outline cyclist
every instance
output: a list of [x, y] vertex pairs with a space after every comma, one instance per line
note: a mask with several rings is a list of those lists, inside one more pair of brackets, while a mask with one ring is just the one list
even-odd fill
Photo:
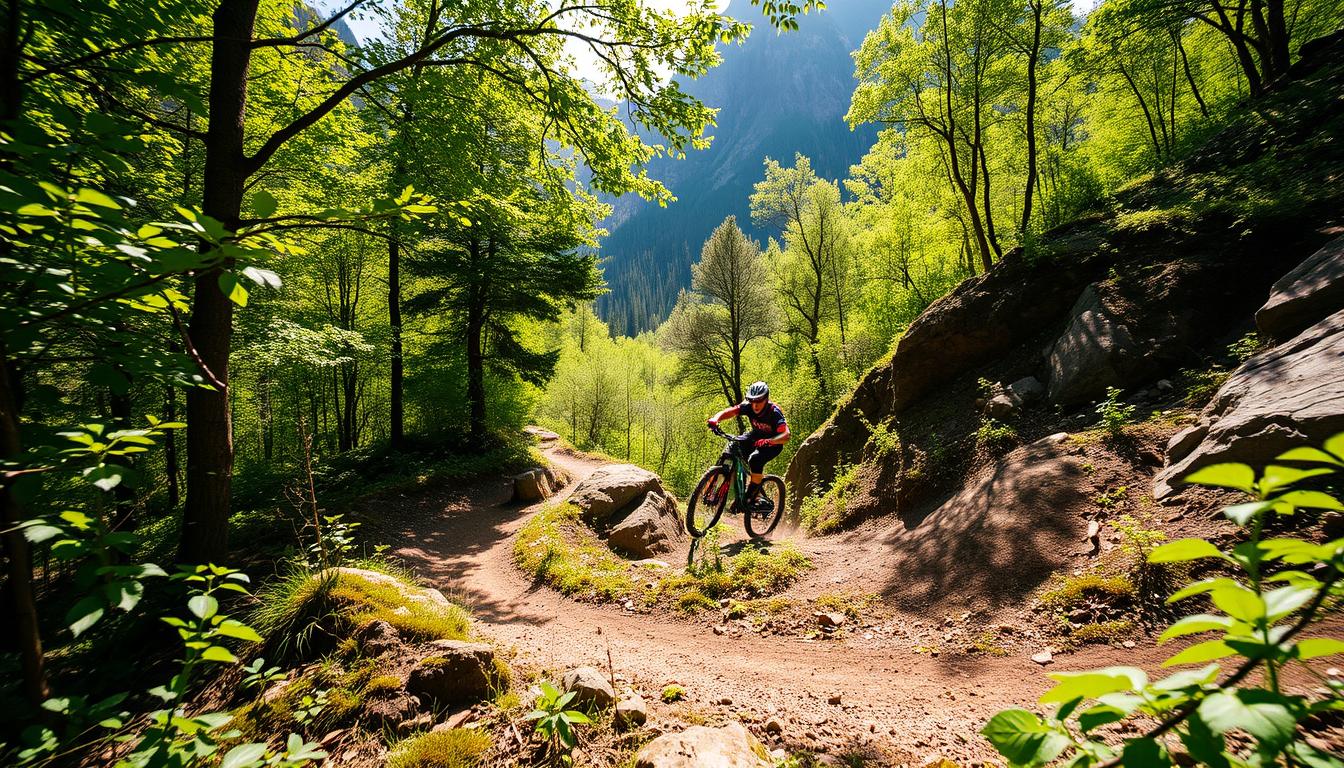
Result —
[[757, 381], [749, 386], [745, 401], [726, 409], [709, 418], [707, 424], [712, 428], [717, 426], [721, 421], [738, 416], [748, 417], [752, 427], [750, 433], [754, 449], [748, 457], [750, 480], [747, 492], [747, 504], [753, 511], [768, 511], [773, 508], [773, 502], [760, 496], [765, 463], [778, 456], [791, 436], [785, 417], [779, 406], [769, 400], [769, 387], [764, 381]]

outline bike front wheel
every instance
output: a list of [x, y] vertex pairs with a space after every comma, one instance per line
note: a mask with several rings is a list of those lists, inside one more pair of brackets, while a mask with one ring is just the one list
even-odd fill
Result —
[[744, 515], [744, 523], [747, 533], [753, 538], [760, 538], [768, 535], [775, 529], [782, 517], [785, 499], [785, 487], [783, 479], [774, 475], [768, 475], [763, 478], [759, 498], [768, 499], [771, 503], [770, 509], [750, 510]]
[[719, 520], [724, 509], [730, 489], [730, 477], [723, 466], [717, 465], [708, 469], [697, 484], [688, 501], [685, 521], [688, 533], [695, 538], [703, 537]]

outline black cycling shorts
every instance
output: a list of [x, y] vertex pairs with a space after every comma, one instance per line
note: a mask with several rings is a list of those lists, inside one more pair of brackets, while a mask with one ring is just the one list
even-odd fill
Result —
[[766, 445], [766, 446], [754, 449], [748, 457], [748, 464], [753, 474], [759, 474], [763, 472], [764, 467], [767, 462], [777, 457], [783, 451], [783, 446], [779, 445]]

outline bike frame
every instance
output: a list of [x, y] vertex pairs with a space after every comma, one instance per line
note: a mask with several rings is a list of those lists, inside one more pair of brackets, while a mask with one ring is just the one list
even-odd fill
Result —
[[[747, 472], [746, 459], [741, 454], [744, 442], [719, 431], [720, 436], [729, 441], [729, 446], [726, 452], [732, 463], [731, 474], [731, 491], [733, 495], [731, 509], [738, 508], [740, 500], [745, 499], [747, 483]], [[718, 489], [720, 493], [725, 493], [730, 490], [726, 483]]]

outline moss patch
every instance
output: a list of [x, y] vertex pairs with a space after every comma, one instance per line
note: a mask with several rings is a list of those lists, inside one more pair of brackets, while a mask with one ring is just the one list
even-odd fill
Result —
[[315, 574], [304, 571], [296, 571], [271, 581], [258, 592], [260, 607], [252, 617], [252, 624], [267, 638], [271, 651], [282, 658], [305, 657], [336, 650], [348, 653], [355, 650], [350, 636], [360, 628], [380, 619], [396, 628], [403, 638], [416, 641], [444, 639], [464, 640], [470, 638], [470, 615], [463, 607], [426, 597], [427, 592], [416, 586], [407, 577], [387, 573], [365, 576], [345, 571], [329, 571]]
[[493, 747], [491, 735], [480, 730], [459, 728], [437, 732], [433, 732], [404, 740], [395, 746], [389, 755], [386, 764], [387, 768], [471, 768], [482, 765], [487, 754]]
[[1128, 619], [1118, 619], [1074, 627], [1070, 634], [1070, 638], [1080, 643], [1112, 643], [1117, 642], [1127, 637], [1134, 631], [1135, 625], [1133, 621]]
[[1131, 579], [1126, 576], [1107, 576], [1096, 573], [1085, 573], [1077, 576], [1064, 577], [1059, 585], [1043, 593], [1041, 599], [1044, 604], [1067, 609], [1088, 598], [1111, 600], [1117, 599], [1132, 600], [1136, 594], [1136, 589]]
[[540, 510], [521, 530], [514, 546], [514, 562], [534, 578], [568, 595], [603, 601], [635, 599], [646, 605], [665, 604], [687, 613], [716, 608], [720, 599], [736, 598], [749, 600], [768, 597], [784, 590], [812, 563], [792, 544], [745, 547], [735, 555], [720, 555], [715, 531], [701, 542], [702, 557], [684, 572], [656, 574], [639, 569], [610, 551], [592, 530], [580, 521], [577, 507], [566, 503]]

